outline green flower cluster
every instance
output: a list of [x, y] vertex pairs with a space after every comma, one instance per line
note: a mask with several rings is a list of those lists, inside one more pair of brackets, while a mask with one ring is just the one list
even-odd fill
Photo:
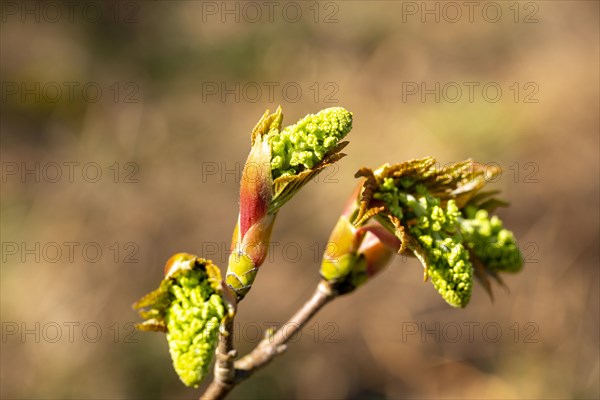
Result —
[[[426, 188], [422, 185], [417, 185], [411, 188], [410, 192], [401, 190], [394, 182], [393, 178], [385, 178], [379, 191], [373, 197], [385, 201], [391, 213], [407, 227], [411, 236], [415, 238], [419, 245], [410, 248], [424, 265], [426, 269], [426, 273], [435, 288], [446, 302], [455, 307], [463, 307], [467, 305], [471, 296], [473, 281], [473, 271], [468, 252], [463, 245], [458, 222], [461, 214], [454, 200], [449, 200], [444, 208], [439, 199], [429, 194]], [[413, 186], [407, 182], [407, 187]]]
[[470, 299], [474, 276], [480, 281], [488, 294], [492, 296], [488, 275], [502, 283], [497, 272], [518, 272], [522, 267], [523, 261], [514, 236], [509, 230], [504, 229], [498, 217], [489, 215], [490, 211], [507, 204], [493, 197], [497, 191], [481, 192], [487, 181], [501, 173], [499, 168], [489, 168], [471, 160], [452, 163], [438, 169], [434, 158], [427, 157], [398, 164], [385, 164], [376, 170], [361, 167], [354, 177], [366, 177], [358, 202], [360, 208], [351, 223], [358, 227], [373, 217], [401, 241], [399, 252], [412, 252], [425, 267], [426, 276], [446, 301], [454, 307], [464, 307]]
[[471, 206], [467, 206], [463, 211], [466, 218], [460, 218], [460, 229], [465, 241], [467, 245], [490, 272], [517, 272], [521, 270], [523, 263], [522, 257], [515, 238], [512, 232], [504, 228], [501, 220], [496, 216], [490, 217], [488, 211]]
[[219, 325], [227, 313], [225, 300], [222, 296], [221, 279], [219, 269], [212, 262], [187, 253], [178, 253], [170, 258], [165, 267], [165, 276], [158, 288], [141, 298], [133, 307], [140, 310], [140, 315], [145, 321], [137, 325], [138, 330], [166, 332], [167, 339], [174, 367], [181, 380], [188, 386], [197, 387], [208, 371], [218, 339]]
[[165, 320], [168, 332], [167, 338], [174, 367], [181, 380], [188, 386], [197, 387], [206, 375], [215, 350], [220, 322], [226, 313], [225, 306], [221, 297], [209, 283], [207, 273], [201, 269], [185, 270], [168, 282], [172, 283], [168, 289], [170, 302], [165, 314]]
[[326, 154], [335, 148], [339, 142], [352, 129], [352, 113], [340, 107], [326, 108], [316, 114], [309, 114], [295, 124], [285, 128], [280, 132], [275, 129], [270, 130], [268, 139], [272, 150], [271, 164], [273, 179], [283, 176], [295, 175], [306, 169], [310, 169], [323, 160]]

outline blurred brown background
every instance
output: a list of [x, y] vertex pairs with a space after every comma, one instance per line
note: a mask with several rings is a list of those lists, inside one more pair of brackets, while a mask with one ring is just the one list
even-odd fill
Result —
[[284, 355], [233, 392], [231, 398], [516, 398], [597, 398], [600, 394], [598, 256], [599, 7], [596, 1], [466, 2], [128, 2], [80, 3], [3, 1], [1, 18], [2, 296], [1, 396], [8, 399], [123, 399], [194, 398], [200, 392], [183, 387], [173, 370], [163, 334], [132, 332], [132, 323], [139, 321], [130, 304], [158, 285], [164, 263], [174, 252], [185, 251], [204, 255], [225, 268], [230, 234], [236, 219], [239, 172], [249, 149], [249, 132], [265, 109], [283, 105], [287, 123], [328, 106], [345, 106], [356, 115], [347, 157], [308, 186], [279, 213], [271, 258], [262, 268], [253, 289], [240, 308], [237, 345], [242, 354], [250, 349], [269, 326], [284, 322], [311, 293], [318, 279], [319, 260], [330, 231], [354, 183], [355, 170], [432, 154], [442, 163], [470, 158], [504, 167], [502, 178], [493, 184], [513, 206], [499, 211], [506, 225], [514, 231], [528, 263], [521, 274], [505, 277], [510, 293], [497, 286], [493, 303], [478, 285], [467, 309], [451, 310], [423, 278], [417, 261], [398, 259], [370, 284], [326, 307]]

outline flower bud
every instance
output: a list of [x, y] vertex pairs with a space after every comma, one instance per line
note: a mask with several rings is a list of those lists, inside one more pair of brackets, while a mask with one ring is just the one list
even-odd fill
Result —
[[339, 152], [346, 144], [338, 142], [351, 130], [352, 114], [340, 107], [323, 110], [315, 115], [308, 115], [297, 123], [280, 130], [283, 117], [280, 108], [273, 114], [266, 112], [252, 131], [251, 139], [252, 147], [243, 171], [240, 193], [240, 209], [238, 221], [234, 233], [226, 278], [226, 282], [235, 294], [238, 301], [242, 299], [250, 289], [258, 271], [267, 254], [273, 225], [278, 211], [295, 193], [324, 168], [342, 157]]
[[273, 130], [269, 132], [268, 137], [272, 152], [271, 162], [274, 192], [273, 199], [271, 203], [270, 211], [275, 212], [288, 201], [309, 181], [316, 176], [325, 168], [346, 155], [339, 152], [349, 143], [340, 141], [352, 130], [352, 113], [340, 107], [325, 109], [314, 115], [310, 114], [293, 125], [286, 127], [281, 131]]
[[417, 239], [418, 246], [410, 245], [425, 268], [426, 276], [430, 278], [434, 287], [446, 302], [454, 307], [465, 307], [468, 303], [471, 296], [473, 280], [473, 270], [468, 253], [462, 244], [460, 235], [455, 234], [455, 226], [458, 218], [455, 212], [456, 208], [454, 200], [449, 200], [445, 208], [441, 207], [439, 199], [424, 193], [421, 197], [415, 197], [408, 195], [406, 205], [411, 208], [417, 216], [428, 222], [409, 227], [410, 234]]
[[352, 129], [352, 114], [341, 107], [333, 107], [321, 111], [315, 115], [309, 114], [295, 124], [287, 127], [279, 133], [270, 134], [269, 140], [272, 148], [272, 159], [271, 164], [274, 178], [296, 175], [304, 170], [311, 169], [320, 163], [331, 150], [335, 149], [338, 143]]
[[523, 263], [523, 259], [514, 236], [512, 232], [504, 228], [501, 220], [496, 216], [490, 217], [488, 211], [483, 209], [478, 209], [473, 206], [469, 206], [464, 210], [465, 218], [461, 219], [460, 226], [461, 232], [467, 246], [481, 262], [487, 271], [492, 273], [503, 272], [517, 272], [521, 270]]
[[134, 308], [141, 309], [140, 314], [146, 321], [138, 325], [139, 330], [162, 331], [167, 332], [167, 341], [175, 370], [184, 384], [197, 387], [206, 375], [214, 354], [218, 338], [219, 325], [232, 307], [225, 298], [219, 269], [211, 261], [202, 259], [190, 254], [180, 253], [171, 257], [165, 267], [165, 276], [158, 289], [148, 294], [134, 304]]

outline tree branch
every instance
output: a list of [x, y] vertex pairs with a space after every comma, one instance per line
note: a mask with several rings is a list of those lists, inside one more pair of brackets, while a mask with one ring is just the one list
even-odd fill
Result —
[[233, 319], [230, 320], [230, 326], [226, 328], [228, 335], [221, 333], [217, 350], [217, 361], [215, 367], [215, 375], [213, 380], [200, 398], [202, 400], [209, 400], [222, 399], [237, 385], [251, 376], [257, 371], [269, 363], [277, 356], [285, 352], [287, 348], [287, 342], [324, 306], [338, 295], [337, 291], [327, 282], [321, 281], [311, 298], [279, 329], [274, 333], [270, 333], [248, 354], [234, 363], [235, 351], [233, 347]]
[[222, 397], [231, 390], [235, 384], [235, 376], [234, 359], [237, 355], [237, 351], [233, 347], [233, 333], [234, 317], [229, 317], [221, 324], [219, 334], [219, 339], [216, 351], [216, 360], [214, 368], [214, 376], [213, 380], [200, 399], [212, 399], [221, 398], [218, 393], [223, 393]]

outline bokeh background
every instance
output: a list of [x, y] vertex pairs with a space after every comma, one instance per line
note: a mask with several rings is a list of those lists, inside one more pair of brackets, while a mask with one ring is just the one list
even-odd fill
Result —
[[452, 310], [423, 279], [418, 262], [399, 258], [367, 286], [328, 305], [279, 359], [231, 393], [231, 398], [374, 399], [419, 398], [598, 398], [600, 394], [598, 237], [599, 207], [599, 3], [594, 1], [464, 2], [396, 2], [392, 1], [310, 2], [115, 2], [91, 3], [3, 1], [1, 30], [2, 290], [1, 396], [7, 399], [124, 399], [195, 398], [200, 392], [184, 387], [174, 373], [163, 334], [133, 332], [132, 325], [139, 321], [130, 304], [158, 285], [165, 260], [177, 251], [200, 253], [225, 268], [231, 230], [237, 217], [239, 174], [249, 148], [249, 132], [265, 109], [283, 105], [287, 123], [328, 106], [345, 106], [356, 115], [346, 158], [309, 185], [280, 212], [273, 236], [275, 245], [250, 294], [240, 306], [236, 344], [242, 354], [253, 347], [268, 327], [282, 323], [308, 298], [317, 283], [320, 256], [347, 195], [354, 187], [353, 173], [359, 168], [431, 155], [443, 163], [471, 158], [505, 168], [501, 178], [492, 184], [512, 206], [498, 211], [507, 226], [515, 232], [527, 262], [522, 273], [505, 277], [510, 293], [497, 286], [493, 303], [478, 285], [466, 310]]

